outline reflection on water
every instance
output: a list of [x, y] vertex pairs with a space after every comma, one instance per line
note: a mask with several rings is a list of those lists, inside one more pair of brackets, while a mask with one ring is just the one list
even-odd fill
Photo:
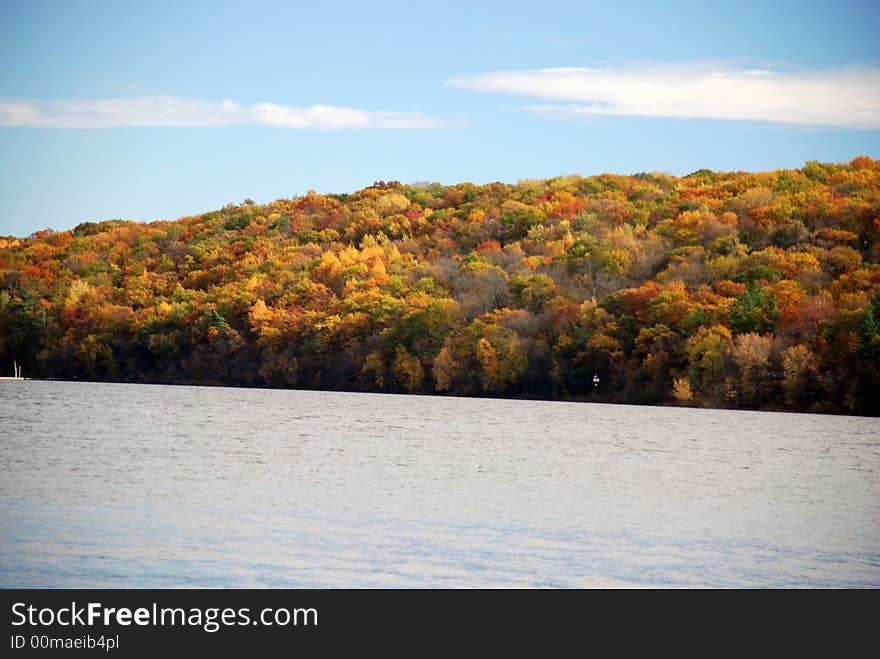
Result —
[[565, 403], [222, 388], [0, 381], [0, 587], [397, 587], [592, 587], [597, 586], [708, 587], [878, 587], [880, 578], [880, 421], [866, 418]]

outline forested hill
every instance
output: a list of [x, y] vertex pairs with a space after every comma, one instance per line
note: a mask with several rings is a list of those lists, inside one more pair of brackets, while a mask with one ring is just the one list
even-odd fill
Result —
[[461, 185], [379, 183], [353, 194], [314, 194], [258, 206], [249, 200], [198, 216], [143, 224], [118, 220], [81, 224], [71, 231], [41, 231], [26, 239], [0, 237], [0, 373], [11, 375], [14, 358], [27, 376], [169, 383], [208, 383], [315, 389], [533, 397], [878, 414], [880, 405], [880, 161], [862, 157], [841, 165], [808, 162], [803, 169], [755, 173], [698, 171], [681, 178], [660, 174], [570, 176], [515, 184]]

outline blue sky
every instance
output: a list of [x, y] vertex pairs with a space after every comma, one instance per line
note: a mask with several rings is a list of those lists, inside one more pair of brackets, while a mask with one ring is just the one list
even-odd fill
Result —
[[874, 2], [486, 2], [149, 2], [0, 1], [0, 234], [25, 235], [42, 228], [67, 229], [82, 221], [122, 217], [146, 221], [204, 212], [249, 197], [261, 203], [308, 192], [347, 192], [384, 180], [486, 183], [580, 173], [662, 171], [680, 175], [704, 167], [719, 170], [756, 170], [800, 166], [807, 160], [842, 162], [861, 154], [880, 158], [880, 3]]

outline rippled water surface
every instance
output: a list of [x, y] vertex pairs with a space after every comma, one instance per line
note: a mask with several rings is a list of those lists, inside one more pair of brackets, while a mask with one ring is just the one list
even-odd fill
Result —
[[568, 403], [199, 387], [0, 381], [0, 586], [7, 587], [631, 587], [879, 587], [880, 580], [880, 420], [867, 418]]

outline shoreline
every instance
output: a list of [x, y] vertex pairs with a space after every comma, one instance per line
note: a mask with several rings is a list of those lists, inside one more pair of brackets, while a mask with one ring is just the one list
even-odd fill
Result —
[[49, 377], [17, 378], [5, 377], [0, 380], [21, 380], [47, 382], [164, 386], [251, 389], [274, 391], [318, 392], [382, 395], [395, 396], [415, 396], [427, 398], [451, 398], [497, 400], [572, 403], [668, 408], [677, 408], [739, 412], [753, 412], [815, 415], [831, 417], [836, 416], [849, 416], [859, 418], [879, 418], [880, 414], [875, 415], [809, 410], [794, 410], [781, 407], [765, 408], [735, 407], [722, 407], [705, 404], [685, 405], [671, 401], [655, 403], [601, 399], [597, 396], [565, 397], [543, 397], [539, 395], [495, 395], [477, 394], [473, 395], [463, 394], [369, 391], [350, 389], [343, 389], [296, 387], [277, 387], [262, 385], [190, 381], [156, 382], [125, 380], [97, 380]]

